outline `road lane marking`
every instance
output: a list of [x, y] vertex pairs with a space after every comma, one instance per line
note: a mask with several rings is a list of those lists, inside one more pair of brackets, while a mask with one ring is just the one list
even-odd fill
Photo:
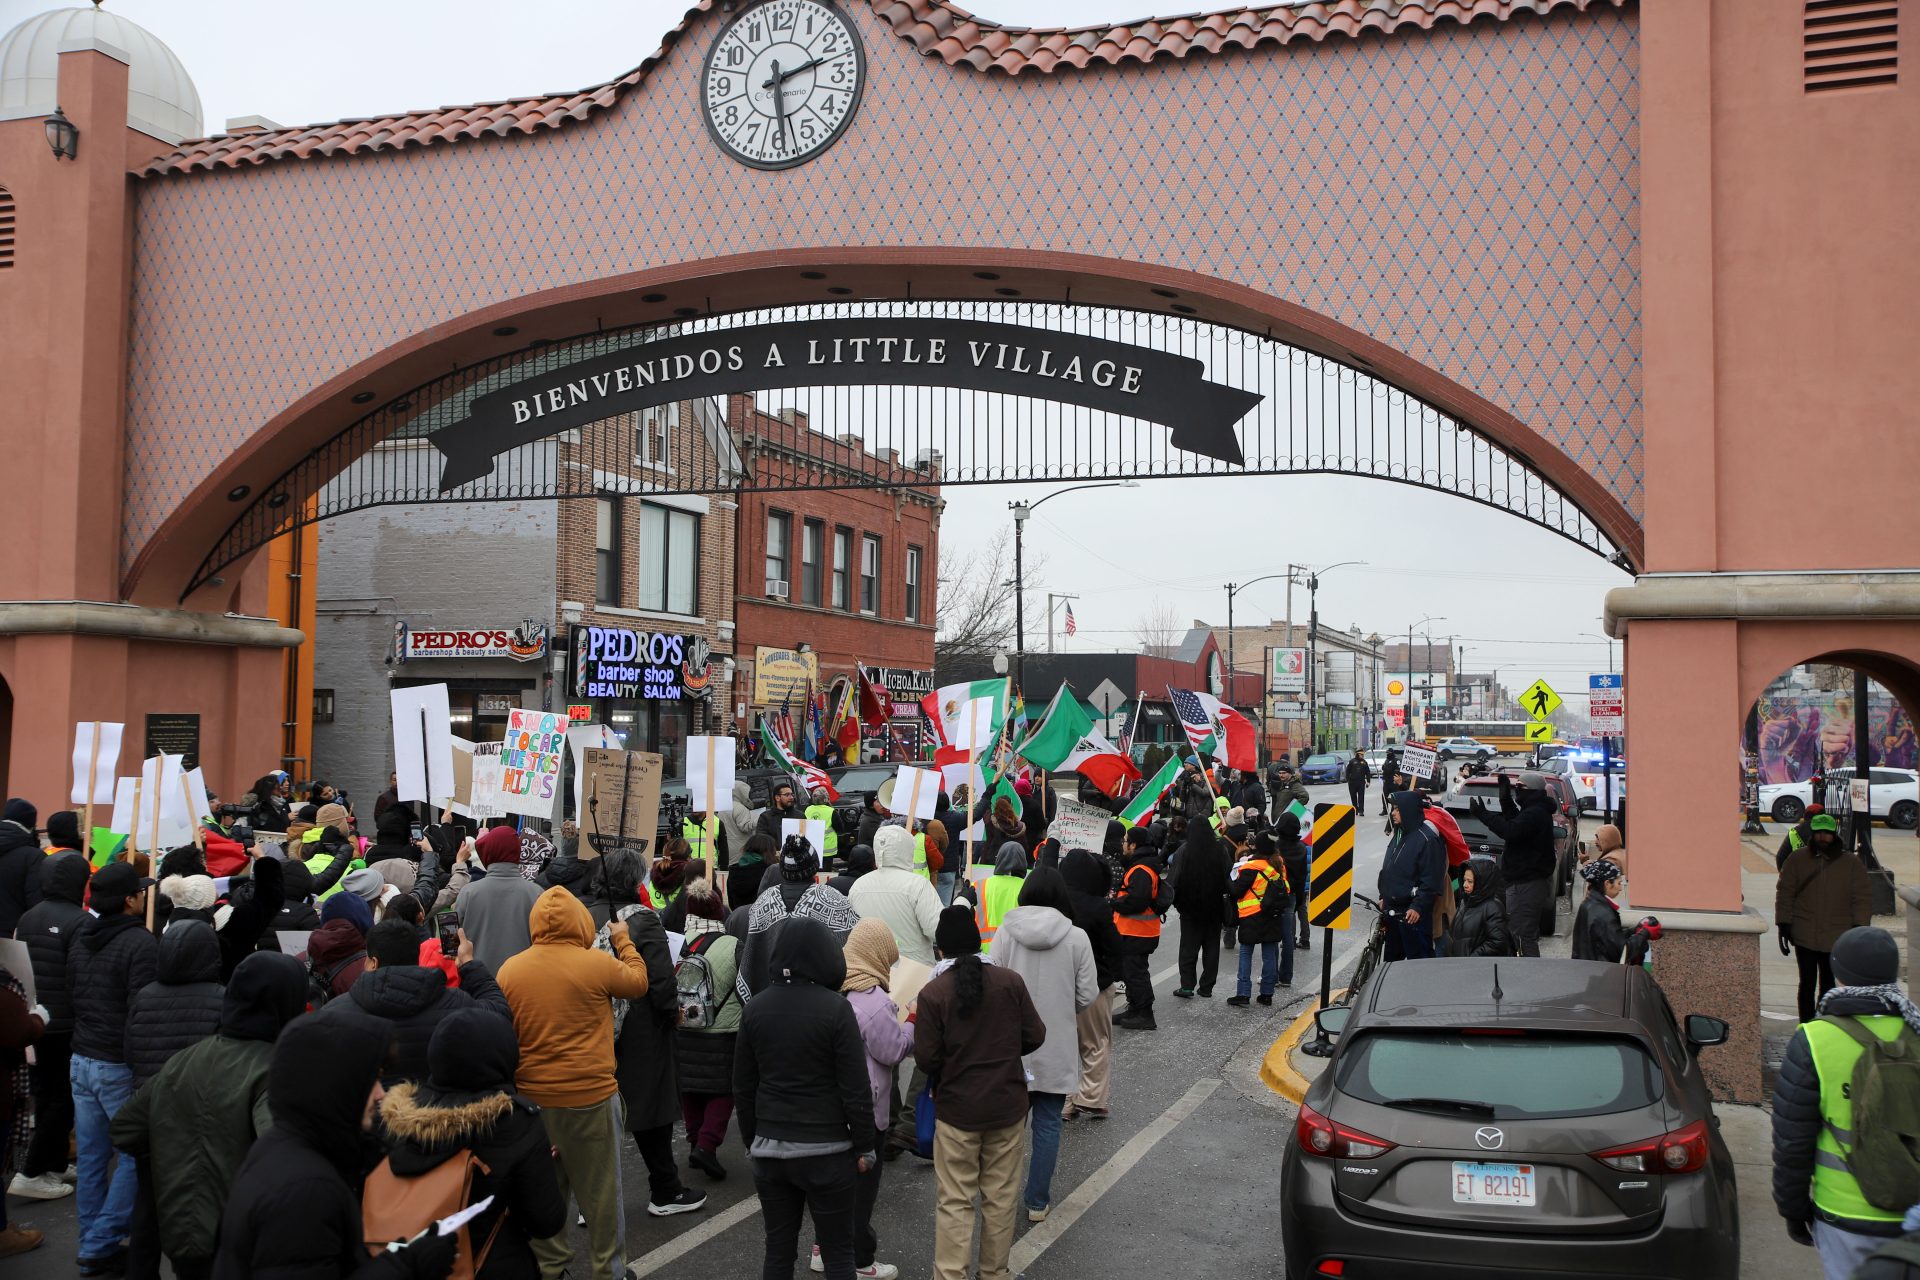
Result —
[[751, 1194], [730, 1207], [629, 1263], [626, 1274], [636, 1278], [647, 1276], [701, 1246], [747, 1219], [757, 1215], [760, 1205], [757, 1194]]
[[1183, 1122], [1224, 1082], [1220, 1079], [1208, 1078], [1199, 1080], [1163, 1114], [1132, 1137], [1086, 1180], [1053, 1208], [1046, 1221], [1032, 1227], [1012, 1248], [1009, 1267], [1016, 1276], [1027, 1270], [1161, 1140]]

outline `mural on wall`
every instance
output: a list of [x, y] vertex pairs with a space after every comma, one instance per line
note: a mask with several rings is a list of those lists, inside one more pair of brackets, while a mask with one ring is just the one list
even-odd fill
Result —
[[[1806, 686], [1803, 667], [1776, 680], [1756, 703], [1761, 783], [1798, 782], [1812, 777], [1819, 767], [1851, 766], [1854, 760], [1855, 700], [1851, 689], [1823, 689]], [[1907, 769], [1920, 768], [1920, 751], [1913, 722], [1886, 689], [1870, 683], [1868, 714], [1872, 764]]]

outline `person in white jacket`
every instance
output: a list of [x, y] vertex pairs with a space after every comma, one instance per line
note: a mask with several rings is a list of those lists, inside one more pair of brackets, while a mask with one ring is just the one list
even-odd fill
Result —
[[930, 966], [935, 962], [934, 939], [942, 904], [929, 879], [915, 872], [914, 838], [901, 824], [881, 826], [874, 836], [875, 870], [856, 879], [847, 897], [860, 918], [877, 918], [889, 927], [902, 956]]
[[1050, 1210], [1051, 1184], [1060, 1146], [1063, 1103], [1080, 1082], [1077, 1024], [1078, 1014], [1100, 996], [1092, 945], [1084, 931], [1072, 924], [1072, 897], [1060, 872], [1044, 866], [1027, 874], [1015, 907], [1005, 916], [990, 945], [989, 960], [1020, 975], [1047, 1030], [1045, 1044], [1023, 1059], [1028, 1076], [1031, 1134], [1030, 1161], [1024, 1197], [1029, 1222], [1043, 1222]]
[[[755, 833], [759, 812], [750, 805], [751, 790], [748, 782], [736, 779], [733, 789], [731, 806], [717, 814], [726, 844], [726, 866], [738, 860], [745, 850], [746, 842]], [[716, 871], [723, 865], [716, 862]]]

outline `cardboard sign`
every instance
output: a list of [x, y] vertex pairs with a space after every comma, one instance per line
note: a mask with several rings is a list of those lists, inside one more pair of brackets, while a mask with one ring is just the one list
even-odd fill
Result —
[[623, 845], [650, 851], [657, 837], [664, 765], [663, 757], [656, 753], [632, 752], [606, 748], [587, 748], [583, 754], [584, 803], [577, 820], [583, 838], [578, 844], [578, 856], [585, 861], [598, 856], [603, 849]]
[[902, 764], [898, 770], [889, 807], [894, 813], [909, 816], [918, 821], [929, 821], [935, 817], [941, 785], [940, 777], [935, 771]]
[[1402, 745], [1399, 763], [1399, 771], [1411, 777], [1435, 777], [1440, 766], [1437, 753], [1424, 742], [1410, 741]]
[[390, 690], [397, 798], [403, 802], [420, 801], [431, 805], [454, 795], [454, 783], [448, 690], [444, 683]]
[[799, 834], [811, 845], [824, 870], [826, 863], [826, 822], [819, 819], [782, 819], [781, 824], [781, 840], [783, 849], [787, 838]]
[[501, 753], [502, 777], [500, 790], [501, 806], [508, 812], [543, 818], [553, 816], [566, 744], [567, 721], [564, 714], [515, 708], [510, 714]]
[[78, 805], [113, 804], [118, 757], [124, 730], [124, 723], [102, 722], [79, 722], [76, 727], [73, 755], [73, 781], [69, 802]]
[[1066, 799], [1058, 799], [1056, 813], [1048, 828], [1048, 836], [1059, 841], [1063, 852], [1078, 848], [1099, 854], [1103, 851], [1107, 825], [1112, 815], [1093, 806]]
[[730, 807], [736, 774], [735, 761], [736, 741], [731, 737], [695, 736], [688, 738], [686, 756], [686, 782], [693, 811], [712, 815], [718, 807]]

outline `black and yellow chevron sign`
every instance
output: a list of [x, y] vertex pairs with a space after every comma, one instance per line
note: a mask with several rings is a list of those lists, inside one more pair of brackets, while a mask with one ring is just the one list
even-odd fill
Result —
[[1312, 829], [1312, 861], [1310, 877], [1309, 923], [1313, 926], [1344, 930], [1350, 927], [1351, 917], [1355, 828], [1355, 810], [1352, 805], [1324, 803], [1315, 805]]

